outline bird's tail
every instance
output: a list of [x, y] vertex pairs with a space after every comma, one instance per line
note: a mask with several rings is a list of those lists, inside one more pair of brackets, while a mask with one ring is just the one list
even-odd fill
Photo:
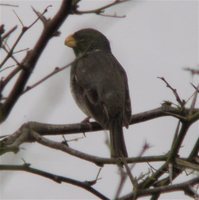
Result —
[[124, 139], [123, 133], [123, 129], [121, 120], [113, 120], [110, 126], [110, 137], [111, 153], [111, 157], [128, 157], [128, 156]]

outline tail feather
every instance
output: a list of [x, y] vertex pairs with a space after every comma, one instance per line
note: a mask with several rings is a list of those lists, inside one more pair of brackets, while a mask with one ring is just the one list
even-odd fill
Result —
[[123, 130], [122, 123], [121, 124], [120, 120], [115, 120], [111, 123], [110, 128], [110, 137], [111, 153], [111, 157], [128, 157], [128, 155], [125, 143], [123, 134]]

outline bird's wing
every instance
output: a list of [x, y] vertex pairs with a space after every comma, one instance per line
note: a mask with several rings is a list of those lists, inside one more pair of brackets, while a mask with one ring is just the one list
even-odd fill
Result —
[[[116, 59], [111, 53], [99, 51], [87, 55], [80, 59], [74, 66], [75, 70], [76, 83], [76, 87], [81, 88], [83, 98], [81, 98], [79, 104], [77, 101], [81, 109], [81, 106], [86, 107], [87, 113], [98, 121], [105, 126], [110, 117], [109, 115], [117, 111], [118, 106], [122, 107], [121, 111], [123, 116], [123, 125], [128, 126], [131, 114], [131, 106], [127, 78], [126, 74], [124, 70], [120, 64]], [[110, 105], [111, 104], [107, 100], [106, 96], [110, 98], [111, 94], [115, 100], [111, 100], [113, 103], [113, 110]], [[119, 102], [121, 104], [116, 104]], [[109, 110], [112, 109], [112, 111]]]

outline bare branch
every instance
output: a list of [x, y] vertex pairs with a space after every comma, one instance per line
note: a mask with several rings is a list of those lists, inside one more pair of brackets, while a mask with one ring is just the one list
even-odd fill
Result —
[[23, 171], [27, 172], [44, 177], [56, 182], [57, 183], [61, 184], [62, 183], [66, 183], [71, 184], [84, 189], [95, 195], [97, 197], [104, 200], [108, 200], [108, 198], [101, 193], [94, 189], [91, 185], [87, 183], [87, 181], [82, 182], [77, 180], [61, 176], [57, 175], [44, 171], [34, 168], [31, 167], [30, 164], [26, 163], [22, 165], [0, 165], [0, 171], [4, 171], [2, 170], [9, 171]]
[[26, 52], [30, 49], [28, 48], [23, 48], [25, 49], [18, 50], [14, 52], [13, 53], [13, 54], [17, 54], [22, 52]]
[[[22, 65], [24, 70], [22, 70], [14, 86], [3, 105], [0, 105], [0, 122], [3, 122], [7, 117], [23, 91], [26, 84], [30, 77], [32, 72], [35, 67], [38, 60], [42, 52], [46, 46], [49, 40], [53, 37], [55, 32], [57, 31], [60, 26], [70, 13], [72, 0], [63, 0], [60, 8], [56, 15], [48, 22], [48, 26], [46, 26], [37, 42], [34, 47], [33, 50], [29, 51], [28, 53], [23, 60], [21, 64]], [[16, 44], [21, 37], [19, 37], [17, 41], [15, 42]], [[20, 35], [22, 36], [23, 31]]]
[[[43, 137], [35, 131], [30, 129], [30, 128], [24, 126], [20, 131], [18, 131], [14, 134], [0, 141], [0, 155], [8, 152], [12, 152], [17, 153], [19, 150], [19, 146], [23, 143], [29, 141], [36, 141], [41, 144], [49, 147], [55, 149], [62, 151], [71, 155], [90, 162], [94, 163], [99, 166], [101, 166], [105, 164], [119, 164], [117, 163], [121, 161], [120, 160], [112, 158], [111, 159], [107, 158], [103, 158], [96, 156], [90, 155], [68, 147], [65, 143], [60, 142], [56, 142], [49, 139]], [[162, 161], [166, 160], [166, 156], [162, 155], [164, 156], [159, 156], [157, 157], [151, 156], [136, 158], [129, 158], [126, 160], [128, 163], [137, 162], [145, 162], [145, 161], [149, 162], [158, 161]]]
[[[19, 20], [22, 26], [22, 28], [21, 32], [18, 37], [9, 51], [7, 55], [1, 63], [0, 65], [0, 69], [5, 63], [13, 54], [14, 50], [27, 30], [29, 30], [39, 19], [39, 17], [35, 20], [28, 26], [24, 26], [23, 22], [22, 21], [19, 17], [15, 11], [14, 12], [15, 14]], [[15, 27], [9, 31], [4, 37], [5, 38], [9, 36], [17, 27], [15, 29]], [[48, 6], [43, 12], [42, 14], [44, 15], [47, 11]], [[18, 63], [18, 65], [24, 66], [23, 65]]]
[[[10, 136], [4, 139], [0, 143], [1, 148], [0, 150], [0, 154], [3, 154], [7, 152], [12, 151], [17, 152], [21, 144], [25, 142], [31, 142], [36, 141], [52, 148], [56, 148], [70, 154], [78, 157], [95, 163], [99, 165], [105, 164], [109, 164], [118, 163], [118, 159], [105, 159], [94, 156], [88, 155], [85, 154], [72, 149], [61, 143], [57, 143], [53, 141], [49, 141], [41, 136], [44, 135], [69, 134], [82, 132], [98, 130], [102, 130], [98, 123], [92, 122], [86, 125], [85, 123], [69, 125], [54, 125], [38, 123], [34, 122], [30, 122], [30, 123], [23, 125], [20, 129]], [[130, 162], [157, 161], [161, 161], [165, 160], [168, 156], [153, 157], [152, 157], [128, 158], [127, 160], [128, 164]], [[141, 114], [137, 114], [132, 117], [132, 123], [138, 123], [138, 119], [142, 121]], [[157, 112], [158, 108], [150, 112], [143, 112], [142, 115], [144, 115], [146, 121], [146, 113], [148, 113], [148, 120], [152, 115], [154, 118], [153, 112]], [[175, 146], [174, 151], [176, 147], [177, 148], [182, 139], [179, 139]], [[158, 112], [163, 112], [160, 108]], [[32, 131], [34, 136], [32, 138]], [[182, 136], [180, 132], [179, 137]], [[180, 131], [184, 134], [183, 130]], [[136, 116], [138, 118], [136, 121]], [[164, 170], [160, 172], [163, 173]], [[174, 110], [179, 111], [180, 110]]]
[[189, 162], [189, 161], [177, 158], [176, 157], [175, 162], [178, 167], [182, 167], [184, 170], [186, 168], [194, 170], [199, 172], [199, 165], [192, 162]]
[[35, 22], [30, 25], [30, 27], [34, 25], [39, 19], [41, 20], [44, 26], [45, 27], [50, 19], [49, 20], [45, 18], [44, 14], [46, 13], [49, 7], [52, 7], [52, 5], [48, 5], [45, 10], [41, 13], [35, 9], [34, 8], [33, 6], [32, 9], [37, 16], [38, 17], [36, 21], [35, 19]]
[[[116, 193], [115, 197], [118, 198], [121, 192], [126, 180], [127, 180], [127, 177], [129, 177], [133, 186], [134, 186], [133, 189], [135, 193], [135, 196], [133, 197], [136, 197], [136, 192], [138, 185], [138, 179], [134, 178], [131, 172], [133, 168], [134, 168], [136, 163], [134, 163], [129, 167], [127, 163], [125, 158], [122, 158], [122, 162], [124, 163], [124, 166], [126, 170], [126, 172], [125, 174], [121, 168], [120, 169], [121, 177], [119, 185], [117, 190]], [[146, 142], [145, 142], [142, 149], [141, 148], [141, 152], [140, 152], [137, 157], [140, 158], [142, 158], [144, 154], [150, 147], [150, 145]]]
[[199, 69], [188, 68], [184, 68], [184, 70], [190, 72], [192, 76], [193, 75], [198, 75], [199, 73]]
[[13, 52], [16, 46], [19, 42], [26, 31], [26, 29], [22, 29], [21, 32], [13, 45], [7, 55], [4, 59], [0, 64], [0, 68], [4, 67], [3, 66], [12, 55]]
[[12, 28], [2, 36], [2, 39], [1, 37], [2, 41], [1, 42], [11, 35], [17, 28], [17, 25]]
[[21, 24], [23, 28], [24, 26], [24, 25], [21, 19], [18, 15], [14, 9], [13, 11], [15, 15]]
[[[102, 128], [98, 123], [94, 122], [85, 123], [71, 124], [56, 125], [43, 123], [35, 122], [30, 122], [25, 124], [20, 128], [20, 129], [24, 127], [25, 126], [30, 128], [40, 133], [40, 135], [56, 135], [69, 134], [82, 133], [96, 131], [102, 130]], [[185, 116], [189, 114], [189, 109], [185, 109], [183, 112], [180, 110], [176, 108], [170, 107], [166, 108], [164, 107], [161, 107], [150, 110], [132, 115], [130, 124], [135, 124], [147, 121], [161, 117], [168, 116], [172, 116], [173, 118], [173, 114], [176, 114]], [[199, 115], [199, 109], [194, 109], [194, 114]], [[197, 120], [199, 120], [199, 116], [197, 116]]]
[[[159, 77], [173, 93], [177, 102], [176, 104], [166, 101], [161, 107], [141, 113], [134, 114], [131, 118], [131, 124], [135, 124], [162, 117], [169, 116], [174, 118], [179, 121], [172, 144], [167, 153], [163, 155], [153, 156], [143, 156], [145, 151], [151, 146], [146, 142], [141, 151], [137, 157], [121, 158], [106, 158], [84, 153], [82, 151], [71, 148], [69, 141], [78, 141], [79, 138], [68, 140], [66, 135], [81, 133], [85, 133], [102, 130], [101, 126], [95, 122], [72, 124], [63, 124], [57, 125], [34, 122], [30, 122], [22, 125], [17, 131], [10, 135], [3, 132], [4, 136], [0, 136], [0, 156], [8, 152], [12, 152], [17, 153], [20, 149], [22, 144], [29, 142], [36, 142], [44, 146], [64, 152], [64, 153], [100, 166], [104, 166], [105, 164], [118, 165], [118, 163], [123, 163], [123, 169], [120, 165], [121, 181], [116, 194], [116, 199], [136, 199], [140, 197], [150, 195], [152, 200], [157, 200], [162, 193], [176, 191], [184, 191], [186, 195], [199, 198], [195, 188], [199, 181], [198, 177], [179, 184], [173, 184], [172, 181], [188, 169], [192, 170], [192, 174], [199, 171], [198, 165], [199, 161], [198, 153], [199, 151], [199, 137], [190, 151], [190, 156], [182, 157], [180, 149], [187, 133], [192, 124], [199, 121], [199, 108], [196, 108], [199, 87], [192, 84], [195, 90], [193, 95], [186, 101], [181, 98], [176, 89], [171, 86], [163, 77]], [[0, 81], [0, 123], [4, 121], [14, 106], [17, 101], [22, 95], [41, 84], [57, 73], [62, 71], [75, 62], [76, 60], [65, 66], [57, 67], [51, 72], [36, 82], [28, 87], [27, 83], [35, 67], [40, 56], [50, 39], [59, 35], [59, 28], [68, 15], [73, 14], [81, 15], [84, 14], [95, 14], [107, 17], [125, 17], [119, 16], [115, 13], [113, 15], [105, 13], [105, 10], [115, 5], [129, 1], [127, 0], [112, 0], [112, 3], [108, 3], [104, 6], [90, 10], [79, 10], [78, 5], [82, 0], [63, 0], [59, 10], [53, 18], [47, 18], [43, 15], [47, 12], [49, 6], [42, 12], [38, 11], [32, 7], [33, 11], [37, 16], [29, 26], [25, 26], [16, 12], [14, 11], [17, 18], [22, 26], [21, 32], [9, 48], [7, 40], [17, 28], [17, 25], [5, 33], [4, 25], [0, 25], [0, 47], [7, 53], [0, 64], [0, 72], [8, 69], [6, 77], [2, 77]], [[92, 187], [98, 182], [101, 168], [94, 180], [79, 181], [65, 177], [55, 175], [32, 167], [24, 161], [24, 165], [0, 165], [0, 170], [11, 170], [26, 171], [49, 179], [59, 183], [65, 182], [82, 188], [94, 194], [100, 199], [109, 199]], [[38, 21], [43, 22], [43, 31], [39, 38], [35, 44], [34, 48], [29, 50], [22, 60], [18, 61], [13, 54], [28, 50], [26, 49], [18, 50], [16, 48], [24, 35]], [[153, 170], [149, 169], [136, 176], [131, 172], [136, 163], [149, 164]], [[120, 192], [123, 188], [125, 181], [129, 176], [132, 185], [132, 189], [129, 194], [119, 198]], [[3, 96], [4, 90], [12, 78], [16, 77], [16, 81], [13, 88], [7, 92], [8, 96]], [[58, 142], [43, 136], [51, 136], [62, 135], [65, 140]], [[11, 59], [17, 64], [14, 69], [8, 70], [13, 66], [4, 65]], [[151, 162], [155, 162], [162, 165], [156, 169], [152, 168]], [[198, 74], [198, 70], [188, 68], [192, 75]], [[189, 108], [184, 107], [191, 101]]]
[[186, 102], [183, 100], [182, 101], [179, 95], [178, 96], [177, 90], [172, 87], [165, 79], [164, 77], [157, 77], [160, 79], [164, 82], [165, 82], [166, 86], [171, 89], [176, 98], [176, 100], [182, 108], [183, 108]]
[[[199, 83], [197, 87], [194, 87], [196, 91], [195, 91], [193, 95], [193, 99], [191, 103], [190, 110], [190, 114], [191, 114], [193, 109], [195, 108], [197, 101], [197, 99], [199, 91]], [[194, 86], [193, 83], [192, 85]]]
[[27, 86], [23, 92], [22, 91], [22, 95], [36, 87], [42, 83], [56, 74], [64, 70], [70, 66], [75, 62], [76, 62], [77, 59], [75, 59], [75, 60], [68, 64], [62, 67], [57, 67], [50, 73], [44, 77], [43, 78], [32, 85], [31, 86]]
[[10, 73], [7, 77], [0, 82], [0, 94], [1, 94], [4, 88], [13, 77], [21, 70], [21, 66], [16, 66], [18, 67], [14, 67], [16, 68], [12, 70], [14, 71], [10, 72]]
[[[186, 195], [186, 192], [187, 188], [191, 188], [190, 187], [199, 183], [199, 177], [197, 177], [183, 183], [175, 184], [167, 186], [158, 187], [150, 189], [141, 190], [137, 191], [137, 195], [138, 197], [152, 195], [152, 194], [163, 193], [174, 191], [184, 191]], [[124, 196], [118, 199], [119, 200], [130, 200], [134, 197], [134, 193], [130, 193], [130, 194]], [[197, 194], [196, 193], [197, 197], [199, 197]]]
[[0, 73], [8, 69], [15, 67], [15, 65], [10, 65], [12, 66], [8, 66], [0, 70]]
[[170, 161], [174, 160], [174, 159], [177, 155], [182, 143], [187, 132], [190, 126], [190, 124], [186, 123], [182, 123], [181, 130], [180, 128], [179, 133], [178, 135], [174, 141], [174, 143], [170, 152], [170, 154], [168, 160]]
[[91, 10], [83, 11], [76, 9], [79, 7], [76, 5], [73, 10], [73, 14], [81, 15], [84, 14], [95, 14], [108, 17], [111, 17], [122, 18], [126, 16], [119, 16], [116, 14], [112, 15], [108, 14], [104, 14], [104, 12], [106, 9], [116, 5], [122, 3], [129, 1], [130, 0], [117, 0], [113, 1], [113, 2], [99, 8]]
[[20, 6], [12, 4], [0, 3], [0, 6], [5, 6], [14, 7], [18, 7]]

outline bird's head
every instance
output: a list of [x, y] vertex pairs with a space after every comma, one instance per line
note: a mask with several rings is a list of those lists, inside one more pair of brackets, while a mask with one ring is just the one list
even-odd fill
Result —
[[111, 51], [110, 45], [108, 40], [103, 34], [96, 30], [88, 28], [89, 29], [84, 29], [80, 30], [69, 36], [65, 39], [65, 45], [72, 48], [77, 56], [88, 52], [97, 51], [95, 50]]

